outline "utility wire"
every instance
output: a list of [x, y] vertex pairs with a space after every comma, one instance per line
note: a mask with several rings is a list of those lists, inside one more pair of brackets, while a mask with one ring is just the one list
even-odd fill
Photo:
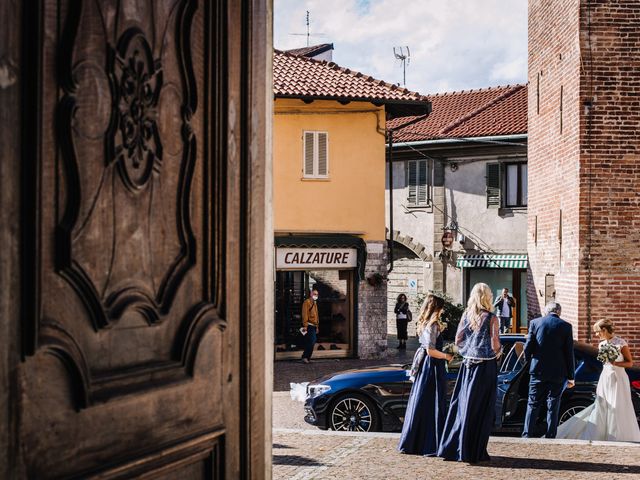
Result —
[[[476, 143], [497, 145], [527, 147], [527, 144], [510, 142], [508, 141], [492, 140], [482, 139], [470, 137], [456, 137], [454, 138], [444, 138], [444, 140], [451, 140], [455, 143], [470, 142]], [[420, 132], [408, 129], [401, 128], [403, 133], [408, 133], [416, 135], [424, 135], [424, 132]], [[405, 142], [394, 142], [396, 145], [405, 144]], [[433, 139], [436, 140], [441, 140], [439, 139]]]

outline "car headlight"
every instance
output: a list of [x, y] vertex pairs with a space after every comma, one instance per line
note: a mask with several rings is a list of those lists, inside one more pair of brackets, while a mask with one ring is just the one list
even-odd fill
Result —
[[319, 396], [331, 390], [331, 386], [319, 384], [320, 385], [308, 385], [307, 388], [307, 398], [314, 398]]

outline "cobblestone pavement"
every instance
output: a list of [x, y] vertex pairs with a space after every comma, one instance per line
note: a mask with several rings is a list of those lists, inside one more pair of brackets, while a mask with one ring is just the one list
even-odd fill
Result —
[[304, 420], [304, 402], [291, 400], [289, 392], [274, 392], [272, 395], [272, 410], [273, 414], [272, 419], [273, 428], [279, 428], [317, 430], [317, 427], [307, 424]]
[[521, 479], [531, 480], [542, 479], [640, 479], [640, 444], [530, 439], [492, 437], [489, 444], [490, 462], [473, 465], [456, 462], [446, 462], [441, 459], [399, 454], [395, 449], [399, 434], [366, 434], [327, 432], [313, 430], [275, 429], [273, 437], [273, 478], [294, 480], [309, 479], [416, 479], [435, 478], [439, 480]]
[[407, 350], [399, 350], [395, 348], [397, 341], [395, 335], [387, 335], [388, 343], [387, 358], [370, 360], [352, 359], [328, 359], [314, 360], [309, 364], [304, 364], [299, 361], [284, 360], [275, 362], [274, 369], [274, 392], [290, 391], [290, 383], [308, 382], [327, 374], [354, 368], [361, 368], [369, 366], [384, 365], [396, 363], [410, 363], [417, 348], [418, 344], [417, 338], [410, 338], [407, 343]]

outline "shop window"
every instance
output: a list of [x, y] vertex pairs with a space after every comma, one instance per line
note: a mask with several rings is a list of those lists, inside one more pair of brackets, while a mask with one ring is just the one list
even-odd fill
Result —
[[407, 162], [407, 179], [408, 195], [407, 202], [409, 206], [426, 206], [430, 204], [431, 198], [431, 166], [429, 160], [412, 160]]
[[329, 172], [328, 161], [329, 163], [328, 148], [328, 133], [319, 131], [303, 131], [303, 178], [328, 178]]

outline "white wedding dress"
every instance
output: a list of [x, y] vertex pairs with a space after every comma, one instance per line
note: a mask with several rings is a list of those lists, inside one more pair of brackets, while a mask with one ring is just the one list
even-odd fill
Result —
[[[557, 438], [590, 440], [595, 441], [625, 441], [640, 442], [640, 431], [632, 402], [629, 379], [624, 368], [612, 365], [608, 362], [604, 364], [597, 386], [595, 403], [576, 414], [558, 427]], [[608, 340], [612, 344], [621, 347], [628, 345], [626, 341], [616, 336]], [[615, 361], [624, 361], [621, 353]], [[608, 341], [605, 340], [600, 345]]]

